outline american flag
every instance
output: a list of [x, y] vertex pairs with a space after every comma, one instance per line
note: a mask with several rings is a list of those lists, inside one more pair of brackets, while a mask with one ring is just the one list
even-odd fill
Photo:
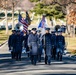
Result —
[[26, 19], [22, 18], [22, 16], [19, 12], [19, 18], [18, 16], [19, 24], [20, 22], [23, 26], [23, 32], [27, 32], [28, 28], [28, 22], [27, 24]]

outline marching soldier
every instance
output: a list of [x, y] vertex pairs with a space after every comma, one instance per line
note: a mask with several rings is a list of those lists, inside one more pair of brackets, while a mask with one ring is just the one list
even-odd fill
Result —
[[30, 49], [30, 53], [31, 63], [35, 65], [36, 65], [37, 60], [38, 48], [38, 35], [36, 33], [36, 28], [32, 28], [32, 32], [31, 30], [32, 33], [29, 35], [28, 40], [28, 45]]
[[[28, 32], [24, 33], [24, 48], [26, 48], [26, 52], [30, 51], [29, 50], [28, 43], [28, 38], [29, 34], [26, 33]], [[29, 58], [29, 53], [27, 53], [28, 55]]]
[[60, 30], [59, 29], [56, 40], [57, 42], [57, 60], [63, 61], [62, 60], [62, 55], [64, 51], [65, 43], [65, 39], [63, 35], [62, 36], [62, 31]]
[[15, 48], [16, 58], [17, 62], [18, 60], [21, 61], [21, 59], [22, 47], [23, 43], [22, 45], [24, 38], [20, 33], [20, 30], [17, 30], [17, 34], [15, 40], [16, 50]]
[[52, 42], [51, 38], [51, 34], [49, 32], [50, 28], [46, 28], [46, 32], [44, 36], [43, 37], [43, 44], [45, 52], [45, 64], [47, 64], [47, 61], [50, 66], [51, 62], [51, 40]]
[[50, 32], [52, 33], [51, 39], [52, 41], [51, 40], [52, 48], [52, 58], [54, 58], [55, 60], [56, 56], [56, 38], [55, 31]]
[[16, 58], [15, 57], [15, 40], [16, 34], [16, 30], [12, 30], [12, 34], [9, 36], [8, 43], [9, 50], [11, 50], [12, 59]]
[[37, 31], [38, 37], [38, 61], [41, 62], [41, 58], [42, 52], [42, 38], [41, 31], [39, 30]]

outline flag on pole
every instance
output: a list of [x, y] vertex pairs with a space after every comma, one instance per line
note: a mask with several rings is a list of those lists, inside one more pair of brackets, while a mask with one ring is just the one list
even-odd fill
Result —
[[43, 14], [42, 19], [39, 24], [38, 28], [41, 28], [41, 32], [43, 36], [45, 33], [45, 29], [47, 26], [46, 19], [45, 21], [45, 16]]
[[[39, 29], [40, 27], [41, 32], [41, 36], [40, 37], [42, 42], [42, 38], [45, 46], [45, 35], [44, 37], [45, 31], [46, 26], [47, 28], [47, 23], [45, 18], [45, 14], [44, 16], [43, 14], [42, 19], [39, 24], [38, 27]], [[42, 51], [43, 55], [44, 53], [44, 48]]]
[[18, 21], [21, 22], [22, 18], [22, 16], [19, 11]]
[[43, 16], [42, 19], [39, 24], [38, 28], [45, 28], [46, 27], [46, 23], [45, 16]]
[[29, 15], [27, 11], [26, 12], [26, 19], [25, 20], [28, 25], [30, 25], [31, 24], [31, 20]]
[[19, 24], [20, 22], [22, 26], [23, 24], [23, 31], [26, 32], [27, 32], [28, 28], [28, 23], [26, 23], [26, 19], [22, 18], [22, 16], [19, 12], [19, 17], [18, 18]]

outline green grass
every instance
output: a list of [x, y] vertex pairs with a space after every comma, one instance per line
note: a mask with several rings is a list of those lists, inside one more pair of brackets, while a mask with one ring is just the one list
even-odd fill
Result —
[[6, 31], [4, 30], [0, 30], [0, 44], [4, 43], [8, 38], [11, 33], [11, 30], [9, 30], [8, 35], [4, 33], [6, 33]]
[[75, 54], [76, 56], [76, 37], [66, 37], [65, 39], [66, 41], [68, 53], [69, 51], [71, 54]]
[[70, 37], [72, 38], [67, 37], [66, 40], [68, 50], [69, 49], [76, 49], [76, 37]]

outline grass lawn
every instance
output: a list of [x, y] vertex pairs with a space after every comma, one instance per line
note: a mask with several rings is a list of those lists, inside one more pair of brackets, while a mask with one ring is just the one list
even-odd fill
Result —
[[76, 37], [66, 37], [65, 40], [66, 40], [67, 50], [72, 53], [76, 54]]
[[4, 30], [0, 30], [0, 44], [1, 44], [6, 41], [11, 33], [11, 30], [9, 30], [8, 34], [4, 34], [7, 32]]

